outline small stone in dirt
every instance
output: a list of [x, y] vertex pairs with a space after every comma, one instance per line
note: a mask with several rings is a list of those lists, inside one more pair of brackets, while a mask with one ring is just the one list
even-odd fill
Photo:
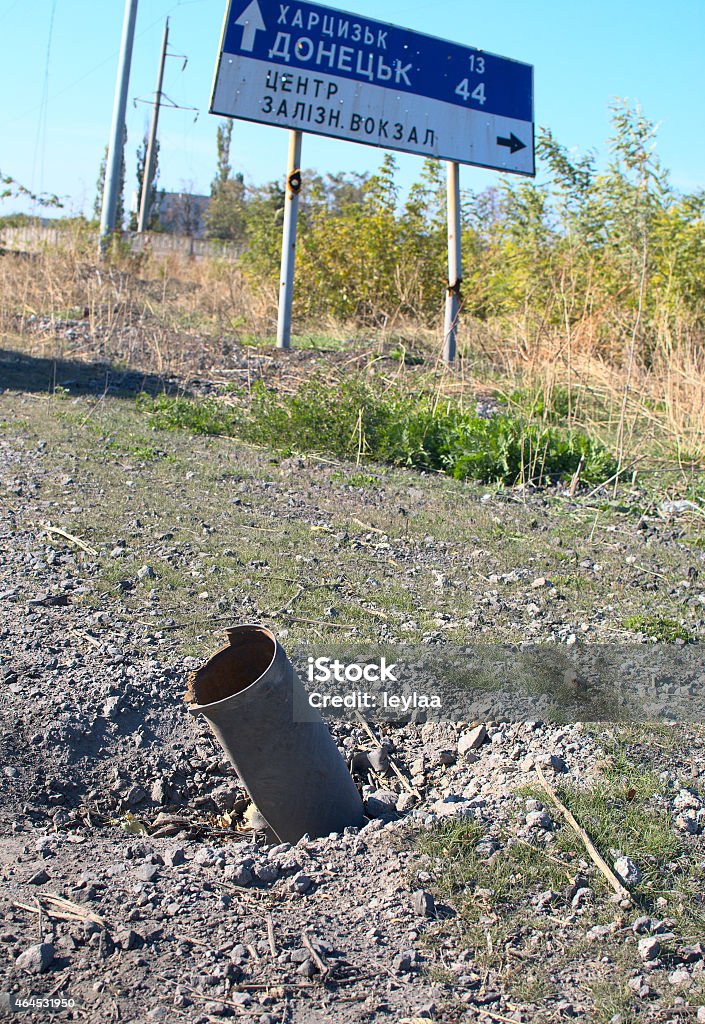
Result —
[[544, 811], [535, 810], [526, 814], [525, 819], [527, 825], [531, 828], [535, 828], [545, 830], [550, 830], [552, 827], [552, 822], [550, 816]]
[[29, 973], [36, 974], [45, 972], [54, 960], [54, 946], [50, 943], [40, 943], [30, 947], [18, 956], [16, 960], [16, 966], [21, 969]]
[[434, 917], [436, 912], [435, 901], [431, 894], [423, 890], [416, 890], [412, 896], [412, 903], [415, 914], [420, 917]]
[[157, 878], [158, 874], [158, 867], [155, 865], [146, 863], [139, 866], [136, 871], [137, 878], [145, 882], [150, 883], [154, 882]]
[[153, 802], [160, 804], [165, 803], [167, 798], [167, 788], [162, 780], [156, 780], [152, 786], [150, 795]]
[[693, 979], [689, 971], [684, 968], [677, 968], [677, 969], [668, 974], [668, 979], [671, 984], [677, 987], [686, 987], [692, 985]]
[[699, 1006], [697, 1014], [697, 1021], [701, 1024], [705, 1024], [705, 1006]]
[[310, 979], [316, 974], [316, 968], [313, 962], [310, 958], [308, 958], [302, 962], [297, 969], [297, 974]]
[[487, 732], [484, 724], [480, 724], [469, 732], [462, 735], [458, 742], [458, 753], [462, 756], [481, 747], [487, 738]]
[[658, 939], [652, 936], [648, 936], [639, 940], [638, 947], [639, 954], [644, 961], [649, 961], [657, 959], [660, 953], [661, 947]]
[[631, 858], [625, 856], [617, 859], [614, 863], [613, 867], [615, 872], [628, 887], [638, 884], [641, 878], [641, 873], [637, 865]]
[[368, 761], [371, 768], [376, 772], [380, 774], [384, 774], [388, 771], [390, 763], [389, 754], [385, 747], [379, 747], [367, 753]]
[[29, 885], [42, 885], [48, 882], [51, 877], [46, 870], [41, 869], [36, 872], [27, 880]]
[[301, 895], [307, 893], [311, 888], [313, 883], [310, 877], [303, 873], [299, 873], [291, 879], [290, 885], [293, 891]]
[[636, 934], [648, 934], [652, 929], [652, 919], [648, 916], [640, 916], [631, 923], [632, 931]]
[[418, 958], [418, 954], [412, 950], [407, 950], [401, 952], [395, 956], [392, 962], [392, 966], [394, 971], [399, 974], [403, 974], [408, 973], [413, 970]]
[[412, 793], [404, 792], [399, 795], [396, 804], [396, 808], [399, 813], [404, 813], [410, 810], [416, 804], [416, 798]]
[[702, 960], [705, 956], [705, 948], [701, 942], [680, 947], [677, 952], [678, 958], [685, 963], [694, 963]]
[[279, 876], [279, 869], [274, 863], [266, 862], [255, 867], [254, 872], [257, 879], [261, 882], [268, 884], [276, 881]]
[[127, 929], [117, 932], [114, 939], [116, 947], [125, 951], [131, 950], [137, 948], [141, 943], [141, 937], [138, 933], [131, 929]]
[[137, 572], [137, 578], [140, 580], [148, 579], [152, 579], [156, 578], [156, 573], [152, 566], [148, 565], [143, 565]]
[[175, 847], [165, 852], [164, 856], [165, 864], [169, 866], [178, 866], [185, 863], [185, 852], [183, 848], [179, 847]]
[[388, 790], [375, 790], [367, 799], [366, 804], [367, 812], [370, 817], [386, 820], [394, 820], [397, 816], [396, 808], [397, 794]]
[[244, 864], [228, 865], [224, 872], [225, 877], [233, 884], [238, 886], [245, 887], [251, 884], [253, 880], [253, 875], [251, 870]]

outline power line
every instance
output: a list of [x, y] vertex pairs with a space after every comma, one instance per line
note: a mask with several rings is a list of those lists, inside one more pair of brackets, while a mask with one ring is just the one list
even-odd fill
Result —
[[[54, 101], [76, 87], [104, 66], [114, 60], [119, 51], [116, 49], [78, 78], [52, 95]], [[25, 120], [41, 108], [42, 103], [24, 111], [20, 114], [8, 120], [0, 122], [0, 128], [5, 128]], [[138, 39], [150, 32], [155, 26], [162, 23], [164, 16], [159, 16], [137, 34], [136, 38]], [[172, 13], [178, 6], [185, 6], [190, 3], [203, 2], [203, 0], [186, 0], [185, 4], [178, 3], [172, 4], [167, 13]]]
[[[40, 104], [40, 112], [38, 120], [31, 179], [32, 183], [32, 190], [38, 193], [42, 191], [44, 172], [48, 116], [49, 84], [49, 71], [55, 14], [56, 10], [57, 0], [52, 0], [52, 4], [49, 22], [49, 28], [44, 70], [42, 93]], [[39, 159], [39, 181], [36, 188], [37, 163]]]

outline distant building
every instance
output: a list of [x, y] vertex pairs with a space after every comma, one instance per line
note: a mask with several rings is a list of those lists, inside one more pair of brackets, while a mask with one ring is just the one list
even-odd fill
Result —
[[160, 228], [167, 233], [195, 238], [205, 238], [205, 217], [210, 201], [210, 196], [198, 195], [187, 193], [159, 192], [157, 209]]

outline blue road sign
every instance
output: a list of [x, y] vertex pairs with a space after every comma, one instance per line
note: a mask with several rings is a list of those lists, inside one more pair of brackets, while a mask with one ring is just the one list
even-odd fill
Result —
[[378, 146], [526, 175], [534, 175], [533, 104], [533, 67], [524, 63], [315, 4], [293, 0], [230, 0], [224, 26], [210, 112]]

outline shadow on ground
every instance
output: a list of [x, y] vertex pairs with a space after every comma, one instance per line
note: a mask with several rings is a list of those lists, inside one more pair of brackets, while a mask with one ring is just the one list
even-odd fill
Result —
[[152, 394], [177, 392], [184, 393], [183, 384], [175, 379], [131, 369], [124, 369], [102, 361], [89, 362], [33, 356], [16, 350], [3, 347], [0, 351], [0, 389], [52, 394], [59, 388], [71, 395], [99, 395], [106, 394], [116, 397], [131, 398], [141, 392]]

